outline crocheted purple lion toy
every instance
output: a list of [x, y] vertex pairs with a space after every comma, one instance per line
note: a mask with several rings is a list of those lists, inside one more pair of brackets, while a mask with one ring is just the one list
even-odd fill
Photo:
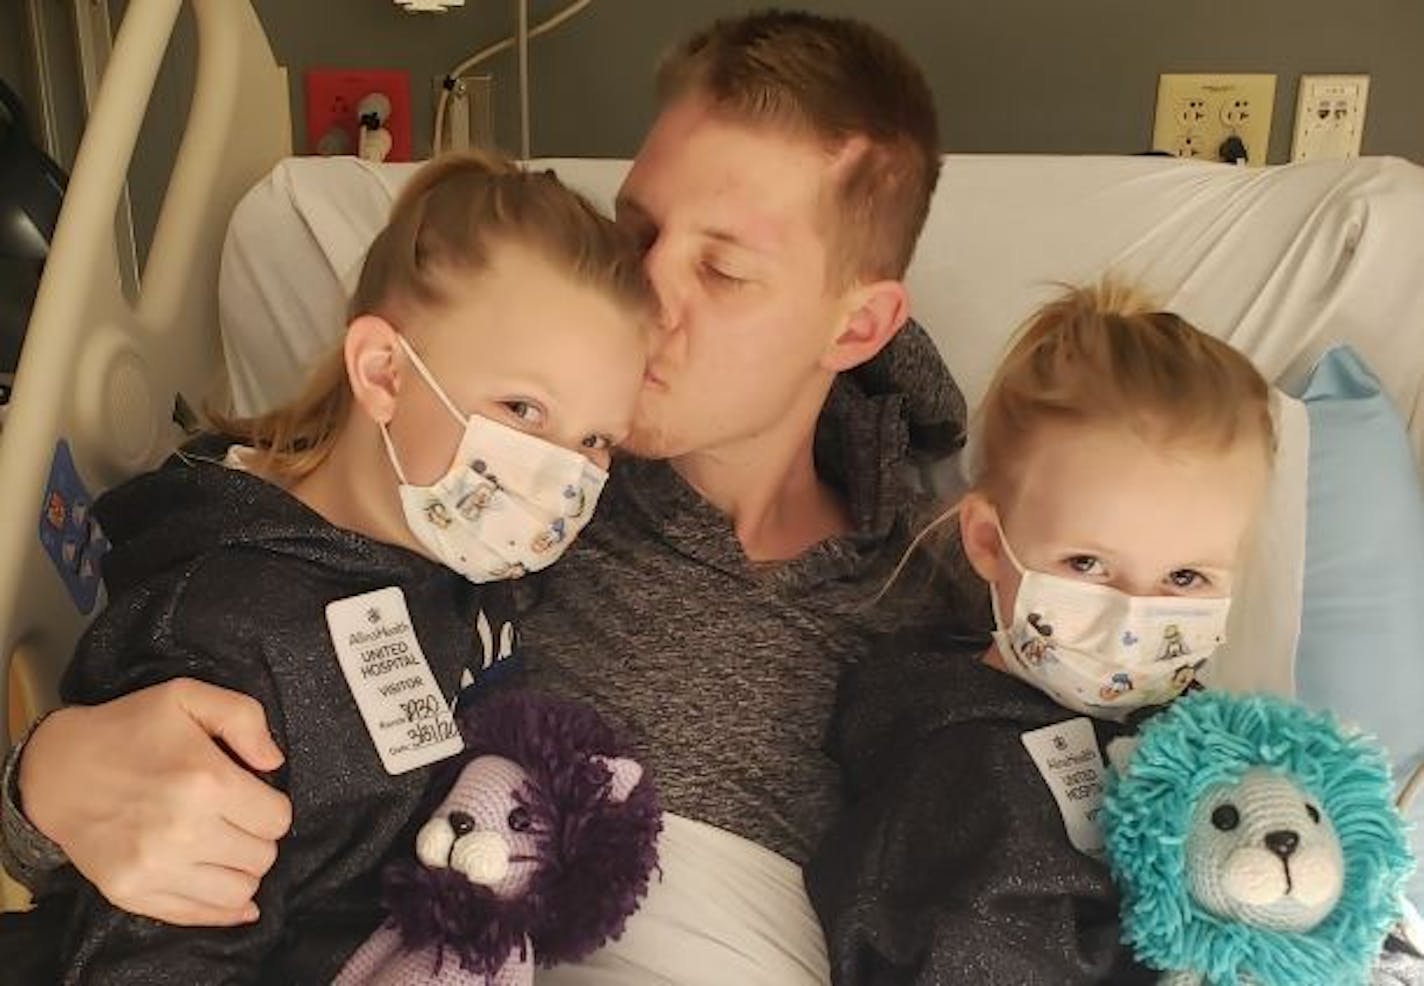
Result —
[[459, 713], [466, 750], [443, 767], [431, 790], [447, 792], [416, 837], [416, 859], [390, 864], [385, 874], [383, 900], [391, 916], [349, 960], [333, 986], [401, 986], [418, 983], [523, 986], [532, 983], [534, 967], [578, 960], [622, 933], [627, 918], [637, 909], [656, 865], [661, 816], [656, 789], [608, 725], [585, 705], [528, 693], [510, 691], [475, 704]]

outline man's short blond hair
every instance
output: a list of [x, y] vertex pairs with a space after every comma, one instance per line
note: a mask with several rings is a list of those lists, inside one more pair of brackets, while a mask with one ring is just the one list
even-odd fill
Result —
[[845, 159], [836, 172], [829, 209], [830, 279], [842, 283], [904, 276], [926, 217], [940, 168], [937, 123], [932, 95], [920, 70], [896, 42], [862, 21], [797, 12], [771, 11], [718, 21], [666, 54], [658, 72], [658, 95], [662, 108], [690, 96], [707, 101], [713, 110], [733, 120], [803, 133]]

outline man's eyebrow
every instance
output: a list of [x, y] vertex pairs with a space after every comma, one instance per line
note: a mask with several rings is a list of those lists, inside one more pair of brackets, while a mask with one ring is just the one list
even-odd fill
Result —
[[766, 244], [747, 239], [744, 235], [722, 227], [704, 227], [699, 230], [701, 235], [716, 242], [754, 253], [765, 254], [769, 252]]
[[[724, 227], [706, 226], [697, 230], [700, 235], [716, 242], [764, 255], [769, 252], [766, 245], [749, 239], [740, 233]], [[620, 192], [615, 198], [615, 211], [640, 221], [653, 223], [652, 217], [646, 208], [631, 194]]]

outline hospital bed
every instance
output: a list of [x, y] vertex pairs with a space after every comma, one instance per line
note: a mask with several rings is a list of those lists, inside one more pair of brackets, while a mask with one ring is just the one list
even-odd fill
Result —
[[[0, 708], [10, 708], [10, 732], [0, 731], [0, 753], [29, 719], [57, 702], [57, 682], [75, 641], [103, 597], [83, 565], [103, 544], [77, 508], [101, 491], [161, 461], [193, 424], [192, 411], [214, 401], [252, 413], [291, 395], [305, 364], [340, 336], [343, 299], [364, 251], [411, 166], [375, 166], [349, 159], [291, 159], [287, 80], [246, 0], [192, 0], [198, 35], [197, 84], [137, 298], [125, 297], [118, 274], [113, 219], [147, 104], [183, 0], [131, 0], [77, 161], [0, 438], [0, 651]], [[1424, 169], [1399, 160], [1374, 159], [1252, 170], [1147, 157], [950, 156], [909, 279], [915, 314], [934, 335], [972, 407], [1015, 325], [1061, 281], [1085, 281], [1109, 269], [1141, 280], [1165, 302], [1245, 351], [1272, 380], [1294, 384], [1332, 342], [1351, 342], [1373, 367], [1405, 424], [1418, 471], [1424, 446]], [[1232, 643], [1241, 657], [1226, 684], [1291, 693], [1300, 620], [1309, 443], [1304, 410], [1283, 400], [1277, 476], [1246, 588], [1254, 603], [1233, 616]], [[627, 162], [558, 160], [541, 163], [606, 205]]]

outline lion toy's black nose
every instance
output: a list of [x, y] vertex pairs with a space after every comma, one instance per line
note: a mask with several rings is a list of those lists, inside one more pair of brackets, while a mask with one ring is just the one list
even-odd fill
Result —
[[1281, 830], [1268, 833], [1263, 839], [1268, 849], [1282, 859], [1288, 859], [1296, 850], [1299, 844], [1300, 838], [1297, 832], [1290, 830]]

